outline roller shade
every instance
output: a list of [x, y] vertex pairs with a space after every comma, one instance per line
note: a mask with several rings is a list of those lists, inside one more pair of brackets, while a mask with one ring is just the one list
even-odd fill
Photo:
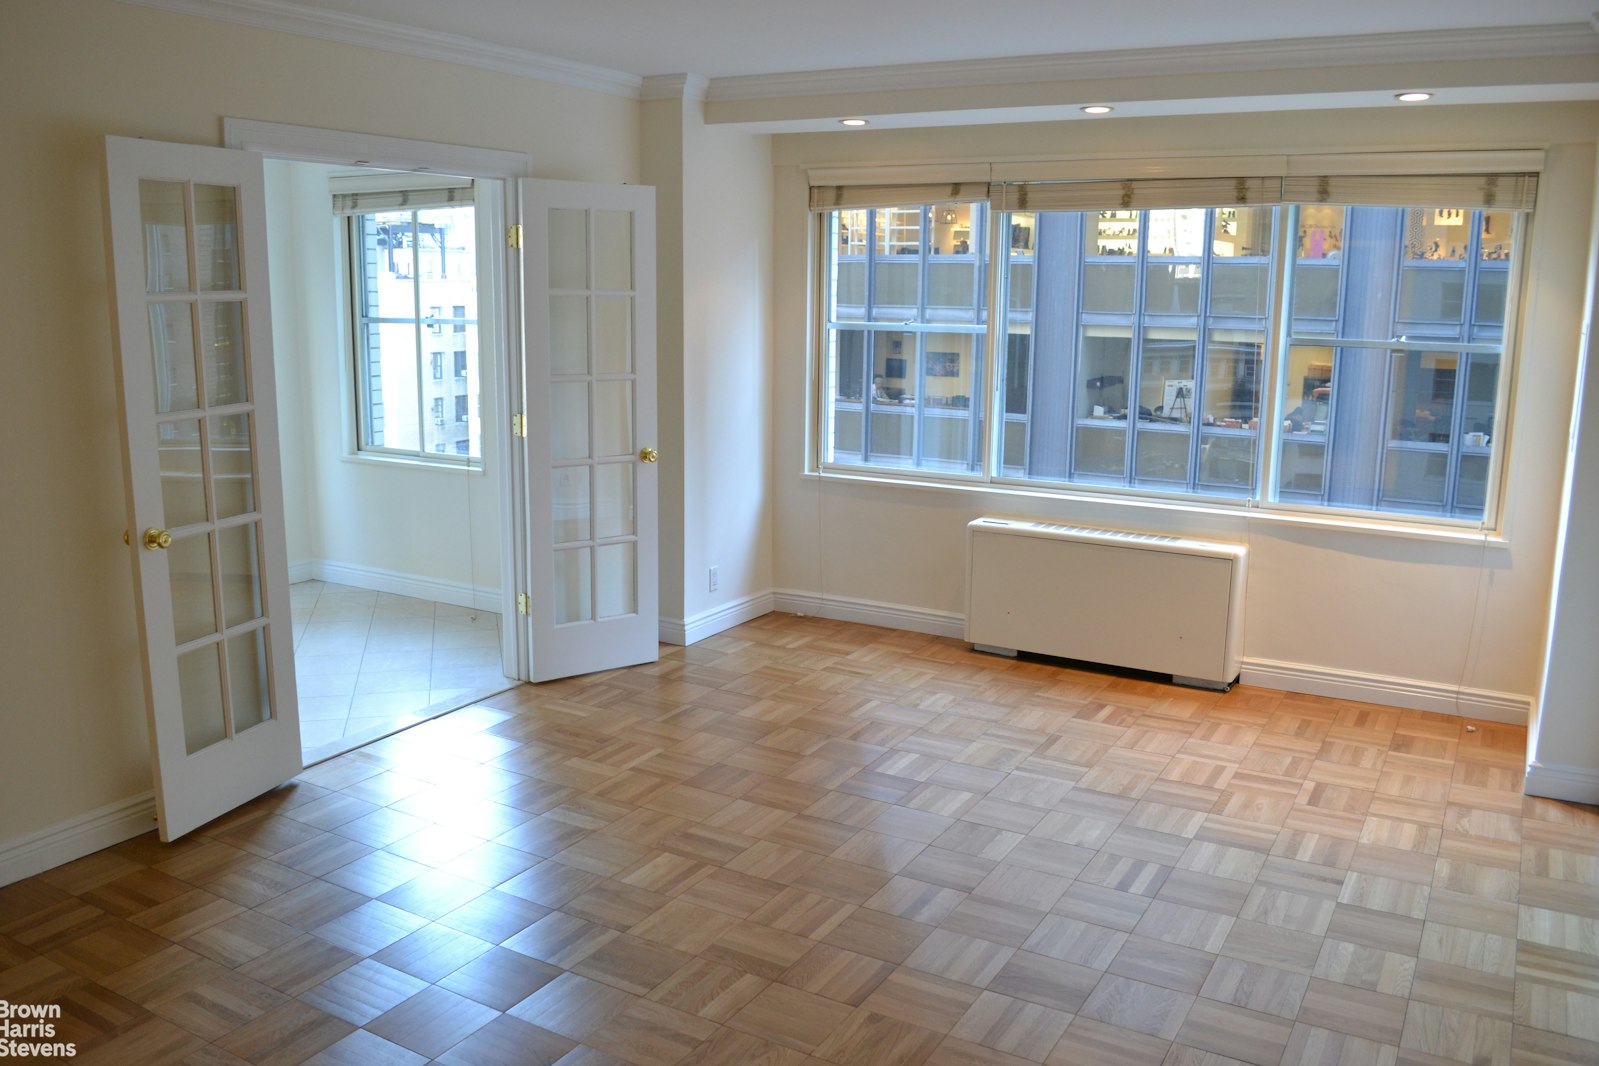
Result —
[[1272, 205], [1281, 201], [1281, 179], [1274, 177], [1212, 177], [1014, 183], [996, 185], [989, 198], [990, 206], [998, 211], [1084, 211], [1113, 209], [1134, 210], [1203, 207]]
[[336, 215], [348, 215], [395, 210], [413, 210], [473, 204], [473, 186], [470, 180], [465, 180], [460, 184], [432, 185], [425, 187], [378, 189], [340, 189], [336, 180], [333, 184], [332, 203]]
[[989, 198], [990, 188], [987, 182], [968, 182], [955, 181], [939, 183], [928, 182], [920, 183], [869, 185], [813, 185], [810, 190], [810, 208], [821, 211], [840, 209], [883, 207], [937, 203], [981, 201]]
[[1303, 204], [1324, 203], [1361, 206], [1493, 208], [1500, 210], [1527, 211], [1534, 207], [1538, 181], [1537, 175], [1528, 173], [1502, 174], [1382, 175], [1349, 175], [1291, 176], [1283, 180], [1283, 198], [1285, 202]]

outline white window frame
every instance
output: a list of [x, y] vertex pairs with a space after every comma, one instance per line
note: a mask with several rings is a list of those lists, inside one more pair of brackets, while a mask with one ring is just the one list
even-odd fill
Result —
[[[1246, 498], [1167, 491], [1141, 487], [1030, 480], [1004, 476], [1000, 467], [1004, 405], [999, 370], [1005, 351], [1005, 319], [992, 309], [1003, 306], [1000, 235], [1007, 215], [991, 208], [986, 249], [988, 309], [982, 416], [986, 420], [981, 470], [968, 474], [825, 459], [831, 416], [829, 317], [834, 211], [861, 206], [912, 206], [911, 199], [889, 200], [886, 195], [926, 188], [925, 179], [941, 180], [949, 168], [883, 167], [811, 172], [810, 277], [811, 326], [807, 345], [809, 432], [804, 471], [808, 476], [954, 490], [979, 491], [1245, 516], [1427, 538], [1503, 541], [1505, 480], [1514, 429], [1514, 400], [1524, 333], [1526, 278], [1535, 228], [1534, 211], [1518, 213], [1514, 260], [1509, 267], [1495, 406], [1496, 426], [1481, 519], [1392, 510], [1360, 509], [1278, 499], [1277, 475], [1281, 430], [1277, 397], [1291, 323], [1285, 312], [1292, 297], [1285, 289], [1293, 268], [1294, 204], [1279, 203], [1267, 342], [1262, 369], [1262, 426], [1254, 484]], [[1250, 174], [1363, 174], [1424, 175], [1543, 170], [1542, 152], [1415, 153], [1251, 159], [1243, 169]], [[1150, 174], [1223, 172], [1240, 161], [1192, 159], [991, 165], [990, 175], [1057, 180]], [[822, 202], [818, 187], [835, 177], [860, 188], [838, 203]], [[1471, 344], [1442, 341], [1438, 350], [1466, 350]], [[973, 166], [959, 167], [960, 181], [974, 181]], [[923, 203], [949, 198], [933, 192]]]
[[[445, 335], [442, 306], [417, 307], [417, 369], [419, 418], [423, 438], [415, 449], [366, 443], [367, 397], [361, 380], [366, 364], [360, 305], [361, 275], [357, 250], [362, 213], [338, 218], [343, 287], [341, 304], [345, 325], [345, 355], [351, 392], [346, 408], [348, 456], [364, 460], [394, 461], [459, 469], [481, 470], [484, 456], [458, 453], [454, 447], [426, 447], [426, 428], [434, 423], [431, 411], [420, 393], [430, 381], [468, 381], [471, 367], [466, 375], [454, 374], [455, 357], [462, 354], [453, 349], [431, 350], [427, 338], [437, 335], [457, 336], [465, 331], [461, 323]], [[492, 205], [473, 203], [474, 238], [476, 242], [477, 314], [464, 320], [478, 327], [479, 381], [483, 381], [481, 359], [484, 348], [483, 323], [491, 320], [494, 292], [482, 283], [501, 229], [484, 218], [493, 214]], [[434, 355], [448, 356], [449, 369], [442, 378], [433, 376], [431, 363]], [[418, 188], [430, 184], [427, 175], [416, 178]]]

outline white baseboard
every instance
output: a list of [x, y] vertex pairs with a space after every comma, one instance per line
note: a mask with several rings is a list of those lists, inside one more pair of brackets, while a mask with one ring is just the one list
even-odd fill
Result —
[[1599, 771], [1593, 768], [1555, 764], [1546, 764], [1535, 761], [1528, 765], [1524, 781], [1524, 794], [1568, 802], [1594, 805], [1599, 803]]
[[772, 612], [774, 608], [772, 593], [762, 593], [742, 598], [686, 619], [661, 618], [660, 623], [660, 641], [675, 645], [691, 645], [742, 623]]
[[434, 601], [470, 609], [499, 612], [502, 607], [499, 588], [478, 586], [429, 578], [357, 564], [339, 562], [334, 560], [317, 559], [298, 562], [290, 565], [290, 583], [315, 579], [393, 594]]
[[823, 595], [791, 589], [780, 589], [773, 592], [773, 609], [784, 612], [950, 637], [963, 637], [965, 632], [965, 616], [961, 614], [829, 594]]
[[1478, 689], [1464, 689], [1441, 683], [1246, 657], [1242, 662], [1242, 683], [1294, 692], [1436, 712], [1523, 726], [1530, 721], [1533, 704], [1532, 696]]
[[0, 887], [24, 879], [140, 835], [157, 827], [153, 791], [141, 795], [91, 811], [70, 820], [11, 841], [0, 842]]
[[[1447, 684], [1304, 664], [1246, 658], [1241, 662], [1243, 683], [1294, 692], [1435, 712], [1516, 725], [1528, 725], [1534, 703], [1531, 696], [1481, 689], [1462, 689]], [[686, 622], [662, 619], [662, 639], [669, 643], [691, 643], [771, 610], [958, 638], [965, 637], [965, 615], [843, 596], [824, 595], [793, 589], [777, 589], [767, 596], [756, 596]]]

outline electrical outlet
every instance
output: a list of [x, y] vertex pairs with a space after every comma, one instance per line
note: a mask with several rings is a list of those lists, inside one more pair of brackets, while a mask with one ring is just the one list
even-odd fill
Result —
[[709, 568], [708, 583], [708, 591], [715, 592], [718, 590], [718, 569], [715, 565]]

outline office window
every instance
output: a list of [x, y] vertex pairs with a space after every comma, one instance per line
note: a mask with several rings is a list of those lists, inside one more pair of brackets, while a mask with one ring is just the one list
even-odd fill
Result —
[[[818, 396], [823, 408], [819, 465], [1175, 498], [1427, 517], [1459, 523], [1492, 524], [1486, 506], [1506, 435], [1501, 405], [1507, 322], [1515, 321], [1513, 270], [1536, 179], [1491, 177], [1288, 179], [1054, 183], [1017, 192], [1000, 186], [984, 201], [839, 208], [819, 213], [827, 255]], [[1003, 313], [987, 314], [989, 284]]]
[[836, 212], [831, 220], [832, 280], [826, 338], [829, 411], [828, 461], [962, 474], [981, 471], [983, 423], [973, 400], [982, 390], [986, 344], [986, 270], [981, 251], [988, 212], [983, 204], [963, 203]]
[[1315, 295], [1297, 303], [1284, 355], [1279, 408], [1287, 412], [1278, 442], [1277, 490], [1280, 500], [1338, 507], [1468, 517], [1483, 516], [1493, 452], [1503, 433], [1498, 398], [1516, 217], [1510, 210], [1315, 205], [1298, 209], [1294, 261], [1289, 275], [1292, 288]]
[[1010, 357], [1000, 371], [1006, 404], [1000, 478], [1124, 487], [1202, 495], [1247, 496], [1254, 490], [1263, 360], [1269, 323], [1272, 245], [1276, 218], [1271, 208], [1186, 209], [1013, 213], [1011, 227], [1029, 232], [1029, 253], [1007, 258], [1001, 288], [1009, 295], [1005, 337]]
[[[356, 376], [356, 418], [358, 450], [366, 453], [435, 458], [456, 453], [460, 430], [446, 426], [446, 398], [454, 396], [457, 411], [477, 384], [477, 325], [467, 312], [477, 307], [475, 211], [470, 203], [431, 207], [360, 210], [355, 196], [335, 197], [336, 210], [343, 200], [350, 265]], [[441, 332], [448, 321], [461, 349], [451, 352], [455, 381], [445, 379], [446, 352], [425, 349], [424, 338]], [[469, 420], [467, 456], [477, 456], [481, 433], [474, 413]]]

